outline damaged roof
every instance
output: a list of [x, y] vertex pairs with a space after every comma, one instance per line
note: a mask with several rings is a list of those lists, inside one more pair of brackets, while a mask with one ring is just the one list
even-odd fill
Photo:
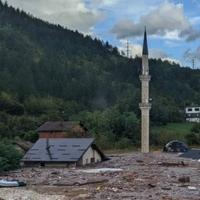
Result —
[[40, 126], [37, 130], [38, 132], [49, 131], [70, 131], [73, 127], [77, 125], [81, 125], [82, 126], [80, 123], [72, 121], [49, 121], [47, 122], [46, 122]]
[[103, 159], [105, 158], [104, 154], [98, 149], [94, 143], [94, 138], [67, 138], [57, 139], [59, 138], [44, 139], [42, 138], [37, 141], [33, 146], [25, 155], [22, 160], [22, 161], [29, 162], [27, 161], [34, 162], [75, 162], [79, 161], [84, 154], [88, 149], [90, 146], [94, 145], [94, 149], [98, 151], [102, 158]]

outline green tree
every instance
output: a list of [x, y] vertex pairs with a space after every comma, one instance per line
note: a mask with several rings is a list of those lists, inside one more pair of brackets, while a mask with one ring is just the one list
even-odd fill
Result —
[[19, 163], [21, 158], [21, 155], [10, 142], [4, 141], [5, 142], [0, 142], [0, 171], [6, 171], [15, 169], [19, 167]]

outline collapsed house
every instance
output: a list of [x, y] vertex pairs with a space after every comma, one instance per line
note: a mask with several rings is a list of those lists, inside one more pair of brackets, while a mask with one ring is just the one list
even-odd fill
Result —
[[93, 163], [97, 163], [103, 161], [107, 159], [103, 152], [99, 149], [95, 143], [95, 138], [88, 138], [88, 131], [81, 125], [74, 122], [47, 122], [37, 129], [39, 134], [39, 138], [35, 144], [30, 148], [21, 161], [23, 166], [56, 166], [54, 167], [60, 166], [65, 167], [71, 165], [85, 165]]

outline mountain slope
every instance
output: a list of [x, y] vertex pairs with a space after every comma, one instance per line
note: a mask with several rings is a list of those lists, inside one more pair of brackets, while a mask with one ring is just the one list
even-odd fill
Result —
[[[53, 25], [28, 15], [24, 12], [0, 3], [0, 90], [11, 94], [15, 94], [21, 103], [31, 95], [38, 96], [50, 96], [63, 99], [67, 101], [73, 101], [81, 105], [83, 109], [95, 109], [104, 108], [118, 104], [125, 110], [134, 110], [137, 114], [140, 95], [140, 87], [139, 78], [141, 62], [140, 58], [132, 59], [128, 59], [119, 55], [117, 49], [108, 44], [76, 32], [65, 29], [58, 25]], [[170, 112], [173, 119], [173, 112], [183, 108], [186, 105], [199, 103], [200, 95], [200, 71], [187, 68], [181, 68], [176, 64], [171, 64], [167, 61], [155, 60], [150, 60], [150, 72], [152, 76], [151, 87], [151, 93], [154, 107], [152, 113], [156, 120], [160, 112]]]

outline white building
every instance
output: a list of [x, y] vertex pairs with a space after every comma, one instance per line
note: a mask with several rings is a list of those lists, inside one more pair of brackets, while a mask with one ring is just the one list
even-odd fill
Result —
[[191, 122], [196, 122], [200, 123], [200, 107], [196, 106], [197, 107], [186, 107], [185, 110], [186, 121]]

